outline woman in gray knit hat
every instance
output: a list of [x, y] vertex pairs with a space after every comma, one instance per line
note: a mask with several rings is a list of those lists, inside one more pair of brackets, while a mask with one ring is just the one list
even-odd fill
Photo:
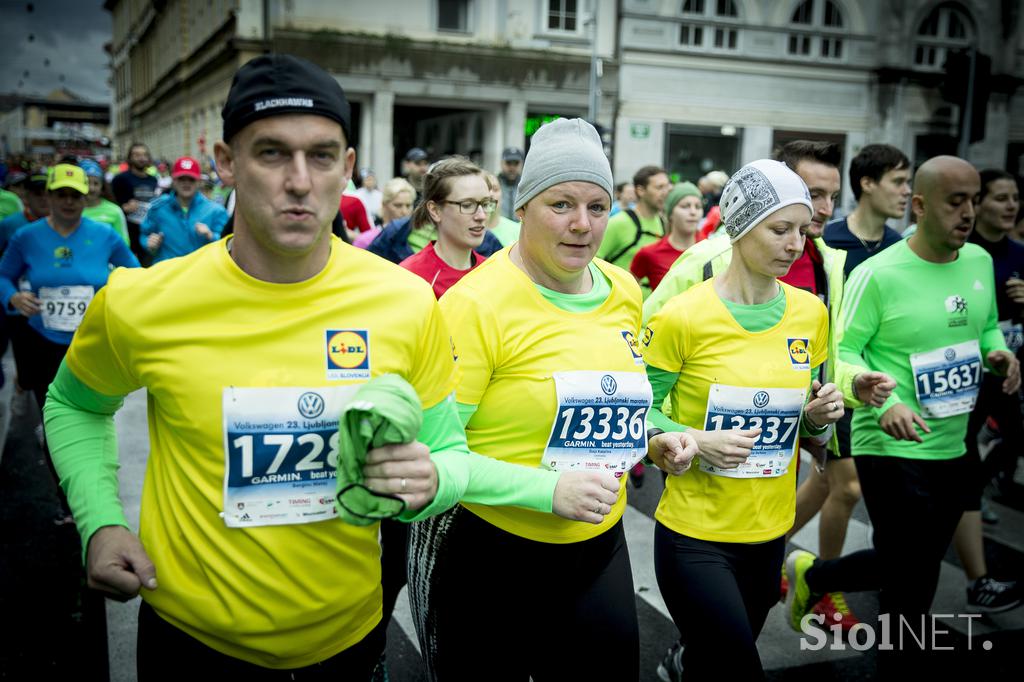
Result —
[[[638, 629], [630, 564], [621, 519], [626, 502], [624, 474], [646, 454], [669, 472], [682, 474], [696, 450], [689, 434], [648, 435], [646, 420], [652, 399], [637, 342], [641, 315], [641, 290], [628, 272], [594, 258], [607, 223], [613, 185], [610, 167], [595, 129], [585, 121], [559, 119], [542, 127], [532, 139], [514, 206], [522, 225], [519, 241], [490, 258], [448, 290], [439, 303], [452, 335], [461, 377], [455, 396], [471, 450], [513, 465], [550, 470], [552, 489], [570, 485], [599, 498], [592, 507], [542, 513], [511, 506], [484, 506], [467, 499], [452, 511], [415, 525], [410, 548], [410, 591], [422, 652], [432, 679], [545, 680], [594, 679], [637, 680], [639, 660]], [[537, 493], [551, 500], [551, 488]]]

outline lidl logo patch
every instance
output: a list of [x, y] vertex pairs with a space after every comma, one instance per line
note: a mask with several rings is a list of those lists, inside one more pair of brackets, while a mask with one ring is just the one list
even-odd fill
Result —
[[633, 333], [627, 330], [628, 331], [621, 331], [621, 335], [626, 342], [635, 364], [639, 365], [643, 365], [643, 359], [636, 339]]
[[326, 330], [326, 352], [327, 380], [370, 378], [370, 347], [368, 330]]
[[787, 340], [789, 358], [794, 369], [799, 370], [804, 370], [809, 369], [809, 361], [810, 357], [807, 338], [791, 338]]

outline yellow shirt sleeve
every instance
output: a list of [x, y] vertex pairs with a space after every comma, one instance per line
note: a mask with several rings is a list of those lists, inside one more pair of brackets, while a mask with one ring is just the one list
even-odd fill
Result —
[[501, 348], [497, 322], [490, 307], [475, 297], [466, 294], [462, 288], [452, 288], [441, 298], [440, 307], [449, 328], [457, 331], [452, 335], [454, 352], [459, 372], [456, 394], [457, 402], [466, 405], [479, 405], [491, 381], [493, 371], [498, 362], [495, 353]]
[[412, 367], [409, 382], [420, 396], [425, 410], [438, 404], [454, 391], [458, 378], [455, 362], [456, 349], [440, 309], [435, 302], [427, 318], [423, 332], [419, 340], [420, 360]]
[[644, 330], [641, 343], [644, 360], [649, 365], [668, 372], [680, 372], [684, 366], [686, 349], [689, 345], [689, 331], [686, 317], [678, 307], [670, 303], [660, 310], [648, 323]]
[[67, 364], [77, 377], [90, 388], [105, 395], [126, 395], [141, 387], [140, 381], [129, 369], [125, 359], [120, 356], [113, 342], [119, 336], [113, 328], [117, 323], [108, 313], [107, 298], [124, 272], [115, 270], [112, 274], [107, 286], [100, 289], [88, 307], [82, 322], [74, 336], [67, 355]]

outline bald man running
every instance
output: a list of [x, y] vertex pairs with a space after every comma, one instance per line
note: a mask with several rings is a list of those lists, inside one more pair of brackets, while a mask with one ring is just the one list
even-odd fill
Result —
[[869, 407], [855, 411], [851, 448], [874, 533], [873, 548], [825, 562], [802, 550], [794, 551], [786, 561], [791, 590], [786, 601], [792, 628], [806, 632], [816, 616], [807, 614], [821, 593], [880, 589], [880, 621], [888, 614], [892, 640], [898, 643], [904, 618], [910, 632], [894, 650], [879, 649], [879, 672], [883, 679], [922, 674], [922, 666], [936, 663], [932, 649], [953, 644], [927, 617], [936, 590], [941, 562], [969, 496], [972, 474], [964, 443], [968, 418], [977, 398], [983, 366], [1004, 377], [1003, 390], [1011, 394], [1020, 385], [1019, 364], [1006, 347], [997, 322], [992, 258], [977, 245], [966, 243], [975, 218], [973, 201], [980, 189], [980, 176], [969, 162], [945, 155], [927, 161], [917, 172], [912, 205], [919, 229], [910, 239], [893, 246], [855, 268], [847, 284], [841, 323], [840, 358], [895, 377], [898, 388], [880, 408]]

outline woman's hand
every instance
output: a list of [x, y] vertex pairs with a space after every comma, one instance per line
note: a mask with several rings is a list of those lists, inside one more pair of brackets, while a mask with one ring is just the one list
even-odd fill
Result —
[[41, 300], [36, 297], [35, 294], [29, 291], [20, 291], [10, 297], [10, 304], [20, 312], [23, 316], [30, 317], [41, 313]]
[[747, 460], [762, 429], [761, 428], [741, 430], [701, 431], [694, 428], [687, 432], [696, 440], [701, 458], [705, 462], [721, 469], [734, 469]]
[[828, 383], [822, 386], [819, 381], [814, 380], [812, 386], [814, 398], [805, 405], [803, 409], [805, 420], [810, 427], [819, 429], [838, 421], [845, 413], [842, 393], [834, 383]]
[[650, 439], [648, 445], [648, 455], [658, 468], [672, 475], [680, 475], [684, 473], [690, 468], [692, 461], [698, 450], [696, 439], [687, 432], [663, 432]]

